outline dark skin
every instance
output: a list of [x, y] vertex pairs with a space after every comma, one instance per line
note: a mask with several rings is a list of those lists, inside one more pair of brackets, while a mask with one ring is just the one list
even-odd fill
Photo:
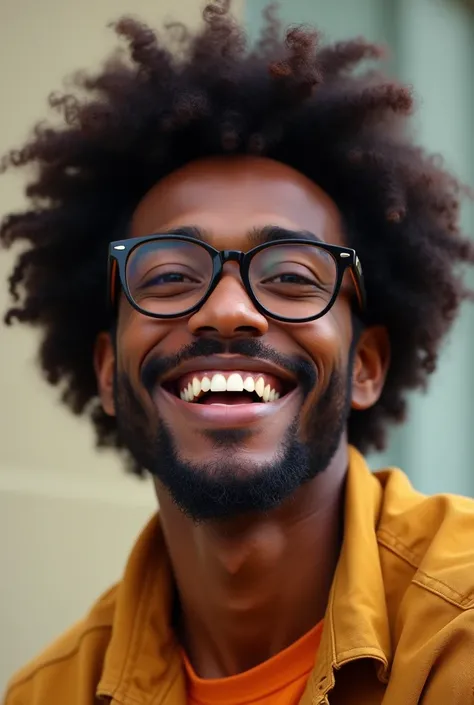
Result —
[[[218, 678], [240, 673], [270, 658], [302, 636], [323, 618], [341, 546], [344, 487], [348, 461], [347, 439], [344, 433], [329, 467], [298, 490], [289, 499], [272, 511], [195, 524], [176, 507], [164, 486], [155, 481], [162, 522], [176, 580], [180, 603], [179, 636], [197, 673], [203, 678]], [[282, 323], [263, 316], [253, 306], [244, 289], [235, 263], [226, 263], [223, 279], [201, 309], [190, 317], [166, 321], [149, 318], [131, 308], [123, 295], [120, 303], [117, 334], [118, 365], [125, 370], [146, 407], [157, 403], [140, 387], [140, 368], [149, 353], [171, 355], [201, 335], [228, 340], [238, 336], [257, 336], [279, 353], [305, 356], [316, 368], [319, 381], [304, 403], [296, 394], [296, 409], [287, 409], [257, 423], [242, 448], [232, 448], [233, 453], [254, 461], [257, 473], [259, 458], [272, 459], [293, 415], [299, 414], [299, 435], [305, 440], [307, 410], [317, 403], [335, 369], [346, 370], [352, 338], [351, 299], [355, 293], [349, 276], [333, 308], [321, 319], [302, 324]], [[184, 226], [196, 226], [205, 231], [211, 245], [219, 249], [248, 250], [252, 245], [250, 233], [254, 228], [275, 225], [296, 231], [307, 230], [330, 244], [345, 245], [338, 208], [321, 189], [293, 169], [264, 158], [232, 157], [193, 162], [159, 182], [142, 200], [134, 214], [130, 236], [141, 236]], [[352, 371], [352, 408], [365, 409], [376, 403], [381, 391], [390, 358], [387, 336], [382, 328], [368, 328], [360, 335]], [[225, 454], [225, 449], [215, 447], [194, 425], [181, 422], [165, 407], [158, 410], [173, 429], [174, 441], [185, 459], [196, 461]], [[102, 403], [106, 412], [114, 415], [113, 385], [114, 349], [107, 333], [97, 340], [95, 364]]]

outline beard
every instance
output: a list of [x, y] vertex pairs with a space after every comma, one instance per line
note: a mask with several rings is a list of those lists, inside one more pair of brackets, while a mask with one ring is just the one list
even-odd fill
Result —
[[[156, 416], [151, 418], [144, 403], [136, 392], [128, 376], [116, 368], [114, 389], [117, 426], [121, 443], [127, 448], [136, 462], [159, 480], [180, 510], [195, 522], [231, 518], [254, 512], [266, 512], [280, 505], [300, 487], [327, 468], [340, 444], [350, 412], [351, 386], [352, 351], [346, 372], [334, 371], [322, 396], [309, 410], [305, 426], [307, 441], [303, 442], [299, 439], [300, 423], [299, 415], [292, 420], [279, 448], [267, 463], [238, 460], [238, 466], [232, 458], [232, 449], [244, 443], [250, 432], [245, 430], [227, 430], [207, 432], [215, 448], [227, 452], [218, 454], [220, 459], [198, 464], [184, 460], [174, 442], [172, 429]], [[159, 377], [186, 359], [227, 352], [273, 361], [294, 374], [306, 398], [315, 385], [317, 379], [314, 367], [302, 358], [283, 356], [264, 346], [259, 340], [235, 340], [229, 347], [215, 340], [198, 340], [173, 358], [155, 358], [144, 365], [141, 376], [142, 384], [150, 394]]]

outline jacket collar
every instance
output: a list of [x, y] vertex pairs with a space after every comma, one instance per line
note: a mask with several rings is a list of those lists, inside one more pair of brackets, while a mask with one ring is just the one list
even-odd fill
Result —
[[322, 696], [334, 687], [335, 680], [334, 669], [339, 670], [346, 664], [359, 659], [373, 659], [377, 668], [376, 673], [381, 683], [387, 683], [392, 657], [390, 631], [383, 578], [380, 562], [376, 531], [383, 503], [383, 490], [379, 481], [370, 471], [364, 459], [355, 448], [350, 447], [350, 459], [346, 485], [344, 528], [344, 539], [329, 598], [321, 644], [309, 685], [313, 693], [318, 693]]
[[172, 687], [182, 691], [182, 699], [176, 699], [176, 703], [185, 703], [185, 686], [178, 646], [171, 625], [171, 619], [174, 590], [171, 567], [158, 515], [155, 515], [144, 529], [133, 549], [117, 592], [117, 600], [110, 641], [106, 652], [102, 674], [97, 691], [97, 697], [116, 700], [124, 705], [145, 705], [151, 702], [162, 703], [158, 694], [161, 689], [164, 695]]
[[[306, 693], [311, 703], [316, 695], [323, 697], [335, 684], [334, 671], [359, 658], [375, 659], [379, 680], [387, 682], [391, 655], [390, 634], [376, 533], [376, 529], [383, 500], [383, 490], [378, 480], [369, 470], [363, 457], [351, 446], [346, 489], [343, 543], [330, 594], [320, 648]], [[174, 587], [171, 568], [159, 519], [157, 514], [144, 529], [131, 554], [118, 593], [112, 632], [97, 693], [99, 697], [112, 698], [126, 705], [147, 705], [153, 703], [167, 702], [180, 705], [186, 702], [184, 677], [178, 646], [171, 627], [171, 617]]]

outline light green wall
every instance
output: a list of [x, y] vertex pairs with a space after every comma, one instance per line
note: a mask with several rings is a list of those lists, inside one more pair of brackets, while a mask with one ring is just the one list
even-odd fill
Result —
[[[293, 0], [280, 4], [280, 16], [285, 24], [311, 23], [317, 26], [328, 40], [364, 35], [368, 39], [386, 42], [391, 47], [392, 57], [389, 65], [403, 80], [413, 84], [418, 97], [419, 111], [416, 123], [419, 140], [432, 151], [443, 155], [449, 167], [470, 184], [474, 185], [474, 80], [471, 76], [474, 65], [474, 12], [464, 8], [460, 0], [320, 0]], [[429, 494], [443, 490], [474, 496], [474, 307], [466, 306], [443, 352], [437, 372], [433, 378], [428, 393], [413, 395], [409, 418], [404, 427], [393, 432], [390, 446], [385, 454], [369, 458], [373, 467], [389, 464], [401, 466], [408, 474], [417, 488]], [[261, 23], [261, 11], [268, 3], [264, 0], [246, 0], [246, 20], [250, 35], [255, 36]], [[466, 207], [464, 217], [466, 231], [474, 234], [474, 208]]]

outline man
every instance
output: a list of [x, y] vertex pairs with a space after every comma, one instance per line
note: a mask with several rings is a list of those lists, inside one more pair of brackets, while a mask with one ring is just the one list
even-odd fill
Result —
[[474, 502], [458, 497], [423, 497], [397, 469], [370, 474], [361, 453], [384, 445], [387, 427], [404, 419], [407, 391], [424, 386], [435, 366], [439, 348], [467, 294], [458, 266], [474, 262], [474, 249], [458, 228], [458, 183], [411, 142], [406, 123], [413, 103], [408, 89], [371, 73], [351, 72], [364, 59], [378, 57], [379, 49], [360, 40], [319, 48], [316, 33], [296, 28], [280, 43], [271, 19], [256, 49], [248, 50], [225, 5], [216, 3], [206, 7], [204, 29], [195, 36], [184, 33], [178, 47], [158, 41], [150, 29], [126, 17], [116, 25], [129, 44], [131, 62], [116, 58], [96, 76], [79, 79], [86, 94], [54, 101], [65, 120], [63, 127], [42, 127], [10, 160], [13, 165], [36, 165], [37, 175], [27, 191], [34, 202], [30, 211], [8, 216], [0, 232], [4, 245], [28, 240], [9, 281], [16, 302], [6, 318], [43, 327], [40, 358], [49, 383], [66, 385], [64, 400], [72, 410], [90, 414], [101, 444], [123, 449], [136, 473], [152, 474], [161, 511], [144, 530], [132, 552], [122, 581], [95, 604], [88, 615], [10, 682], [6, 705], [181, 704], [303, 703], [410, 705], [466, 704], [474, 698]]

